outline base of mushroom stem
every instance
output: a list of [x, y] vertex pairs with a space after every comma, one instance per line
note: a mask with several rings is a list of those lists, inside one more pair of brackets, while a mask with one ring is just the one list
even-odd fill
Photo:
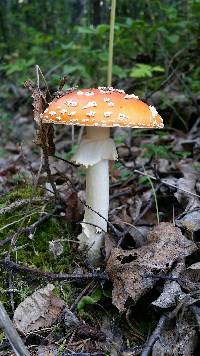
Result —
[[102, 256], [101, 252], [104, 245], [104, 237], [105, 233], [101, 232], [93, 232], [86, 227], [83, 222], [82, 227], [82, 233], [77, 237], [80, 243], [79, 247], [81, 251], [86, 250], [87, 254], [89, 260], [92, 264], [97, 266], [102, 260]]

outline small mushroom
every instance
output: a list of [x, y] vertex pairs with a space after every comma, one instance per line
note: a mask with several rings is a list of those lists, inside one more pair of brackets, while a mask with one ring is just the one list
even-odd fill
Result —
[[[109, 160], [117, 160], [117, 153], [114, 142], [110, 137], [110, 128], [116, 126], [138, 128], [163, 128], [163, 122], [161, 118], [154, 107], [148, 105], [140, 100], [134, 95], [128, 95], [124, 91], [105, 87], [96, 89], [87, 89], [75, 90], [53, 101], [41, 116], [43, 123], [54, 123], [58, 124], [86, 126], [86, 133], [81, 142], [72, 160], [86, 167], [86, 205], [84, 219], [82, 223], [82, 232], [79, 236], [80, 246], [82, 248], [88, 247], [88, 256], [91, 262], [95, 264], [100, 258], [104, 240], [104, 234], [107, 230], [107, 226], [109, 203]], [[66, 103], [76, 103], [76, 109], [73, 114], [66, 110]], [[109, 104], [112, 103], [112, 108]], [[59, 122], [56, 118], [59, 117]]]

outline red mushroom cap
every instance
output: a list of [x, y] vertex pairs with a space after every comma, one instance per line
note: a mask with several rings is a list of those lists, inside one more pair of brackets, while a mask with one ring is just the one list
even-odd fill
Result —
[[104, 87], [100, 87], [97, 89], [87, 89], [75, 90], [51, 102], [48, 107], [41, 116], [43, 123], [52, 123], [70, 125], [87, 126], [108, 127], [121, 126], [119, 127], [146, 128], [163, 128], [164, 126], [162, 119], [153, 106], [149, 106], [140, 100], [133, 94], [127, 94], [122, 90]]

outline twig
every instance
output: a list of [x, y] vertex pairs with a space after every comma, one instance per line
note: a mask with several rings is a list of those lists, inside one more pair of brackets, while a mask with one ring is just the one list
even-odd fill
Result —
[[44, 168], [47, 174], [48, 182], [50, 183], [54, 193], [54, 195], [57, 201], [60, 201], [59, 195], [56, 188], [56, 184], [54, 182], [52, 177], [51, 172], [49, 161], [49, 157], [46, 146], [43, 146], [42, 148], [43, 152], [43, 156]]
[[189, 191], [176, 186], [176, 185], [169, 183], [161, 179], [148, 174], [144, 172], [140, 171], [136, 169], [134, 169], [134, 172], [144, 176], [149, 177], [154, 180], [168, 186], [178, 190], [182, 191], [187, 194], [191, 195], [195, 197], [200, 198], [200, 195], [193, 193]]
[[30, 356], [30, 354], [29, 352], [23, 343], [22, 340], [18, 334], [11, 321], [6, 311], [1, 303], [0, 304], [0, 326], [4, 331], [14, 351], [16, 356]]
[[117, 237], [121, 237], [121, 232], [115, 228], [115, 226], [108, 220], [105, 217], [95, 210], [90, 206], [85, 203], [78, 195], [78, 192], [76, 188], [70, 178], [65, 176], [58, 171], [62, 178], [63, 178], [68, 182], [69, 182], [73, 190], [77, 195], [77, 197], [81, 204], [96, 214], [104, 220], [105, 220], [111, 229], [115, 234]]
[[153, 194], [156, 207], [157, 224], [158, 222], [158, 225], [160, 221], [159, 216], [158, 202], [157, 200], [156, 191], [153, 184], [151, 177], [145, 172], [148, 180], [151, 186], [152, 192]]
[[62, 353], [62, 356], [103, 356], [106, 354], [102, 352], [95, 352], [91, 353], [85, 352], [69, 352], [65, 353], [66, 352]]
[[178, 283], [182, 288], [187, 289], [188, 289], [189, 292], [189, 289], [185, 286], [187, 285], [187, 281], [179, 277], [174, 277], [162, 275], [149, 274], [145, 274], [144, 277], [145, 278], [150, 278], [161, 279], [165, 280], [174, 281]]
[[35, 203], [39, 203], [44, 200], [46, 200], [45, 198], [37, 197], [33, 197], [30, 199], [26, 199], [18, 200], [5, 207], [0, 209], [0, 215], [8, 213], [17, 208], [22, 207], [30, 203], [30, 202], [34, 204]]
[[108, 280], [108, 276], [103, 272], [95, 272], [79, 275], [72, 274], [58, 273], [45, 272], [38, 270], [40, 269], [33, 268], [19, 264], [9, 260], [0, 260], [0, 265], [2, 266], [6, 269], [13, 272], [14, 273], [24, 273], [31, 276], [33, 278], [48, 279], [46, 280], [53, 281], [66, 281], [70, 282], [79, 281], [83, 281], [91, 279], [104, 280]]
[[51, 94], [49, 89], [48, 84], [42, 71], [39, 65], [36, 65], [36, 70], [37, 86], [39, 90], [40, 86], [40, 74], [42, 78], [42, 80], [43, 80], [46, 87], [48, 93], [51, 99]]
[[75, 223], [78, 224], [84, 225], [82, 224], [84, 224], [92, 226], [100, 230], [102, 230], [100, 231], [106, 233], [106, 231], [104, 230], [99, 226], [95, 224], [89, 222], [83, 221]]
[[141, 356], [148, 356], [151, 354], [152, 348], [155, 343], [160, 337], [161, 333], [165, 326], [167, 322], [175, 318], [179, 312], [182, 307], [184, 306], [184, 302], [182, 301], [180, 301], [174, 309], [170, 312], [168, 314], [162, 315], [155, 329], [147, 341], [145, 346], [141, 354]]
[[132, 190], [131, 192], [131, 189], [127, 189], [129, 190], [119, 192], [114, 194], [110, 196], [109, 201], [113, 200], [114, 199], [118, 198], [122, 196], [126, 196], [131, 194]]
[[195, 317], [198, 324], [199, 332], [200, 330], [200, 308], [198, 306], [194, 305], [190, 305], [189, 308], [191, 310]]
[[71, 311], [74, 311], [77, 305], [81, 299], [90, 289], [93, 286], [94, 282], [95, 281], [90, 281], [87, 285], [81, 292], [78, 296], [73, 303], [70, 308]]
[[155, 343], [159, 338], [162, 331], [165, 325], [168, 318], [166, 315], [162, 315], [160, 319], [156, 327], [156, 328], [151, 335], [148, 340], [145, 347], [144, 348], [141, 354], [141, 356], [149, 356], [151, 353], [152, 348]]
[[[19, 219], [11, 222], [12, 223], [7, 224], [0, 228], [0, 232], [1, 231], [19, 222], [25, 219], [23, 218], [25, 217], [23, 217]], [[29, 217], [34, 216], [32, 215], [37, 214], [37, 211], [33, 211], [33, 212], [25, 216], [27, 217], [25, 218]]]
[[[142, 218], [149, 210], [152, 206], [153, 204], [153, 196], [151, 196], [151, 198], [143, 210], [136, 218], [134, 221], [134, 224], [137, 224]], [[156, 191], [158, 190], [157, 188]]]
[[[32, 238], [38, 226], [39, 226], [54, 215], [54, 214], [59, 212], [60, 210], [61, 212], [61, 208], [58, 208], [57, 206], [57, 208], [53, 210], [54, 211], [43, 216], [37, 221], [31, 225], [27, 227], [21, 228], [19, 229], [19, 233], [23, 233], [28, 234], [30, 238]], [[10, 236], [3, 240], [0, 240], [0, 247], [5, 245], [11, 242], [13, 238], [14, 237]]]
[[12, 280], [12, 272], [9, 272], [8, 277], [9, 292], [7, 293], [9, 293], [11, 305], [12, 310], [13, 314], [15, 309], [14, 297], [13, 288], [14, 290]]
[[75, 167], [80, 167], [80, 165], [78, 165], [72, 162], [61, 157], [54, 155], [50, 155], [53, 157], [59, 160], [61, 160]]

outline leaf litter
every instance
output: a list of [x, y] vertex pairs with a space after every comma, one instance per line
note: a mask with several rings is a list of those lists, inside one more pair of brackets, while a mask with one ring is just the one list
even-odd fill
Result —
[[112, 297], [113, 303], [121, 312], [125, 309], [129, 296], [135, 304], [145, 293], [154, 287], [157, 282], [157, 278], [153, 275], [166, 274], [172, 269], [174, 263], [181, 259], [182, 259], [196, 251], [197, 248], [194, 242], [189, 240], [182, 234], [180, 229], [174, 226], [170, 223], [159, 223], [149, 234], [147, 238], [147, 244], [139, 248], [128, 251], [124, 251], [117, 248], [113, 250], [107, 264], [107, 272], [113, 284], [113, 290]]
[[19, 304], [14, 313], [13, 319], [16, 326], [18, 330], [24, 334], [26, 334], [30, 332], [35, 331], [41, 328], [46, 328], [51, 326], [56, 321], [58, 317], [61, 313], [65, 306], [64, 301], [57, 297], [53, 294], [54, 286], [55, 285], [49, 284], [45, 287], [37, 290], [30, 296], [23, 300], [24, 301]]

